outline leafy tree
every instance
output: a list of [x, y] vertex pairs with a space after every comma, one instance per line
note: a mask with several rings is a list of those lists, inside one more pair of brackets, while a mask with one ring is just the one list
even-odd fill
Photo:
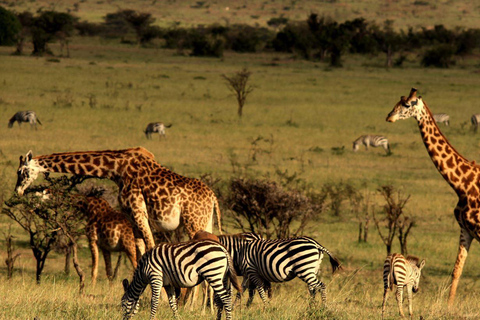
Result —
[[247, 84], [250, 77], [251, 72], [244, 68], [240, 71], [239, 71], [234, 75], [230, 77], [223, 75], [223, 77], [226, 82], [227, 87], [235, 94], [237, 100], [238, 106], [238, 115], [240, 119], [242, 117], [243, 109], [247, 96], [255, 89], [251, 86]]
[[137, 43], [142, 43], [142, 39], [145, 40], [144, 34], [149, 31], [152, 31], [151, 26], [155, 21], [155, 20], [150, 13], [140, 13], [133, 10], [121, 10], [120, 13], [128, 24], [132, 27], [136, 34], [137, 38]]
[[426, 51], [423, 56], [421, 62], [422, 66], [427, 67], [431, 66], [439, 68], [447, 68], [456, 63], [453, 58], [454, 52], [455, 54], [455, 49], [452, 45], [448, 44], [442, 44]]
[[383, 29], [377, 29], [373, 32], [373, 36], [379, 46], [380, 50], [386, 54], [386, 61], [385, 66], [388, 68], [393, 66], [393, 58], [394, 54], [403, 48], [405, 44], [404, 37], [393, 29], [393, 20], [386, 20], [383, 25]]
[[0, 6], [0, 46], [6, 46], [15, 44], [19, 33], [21, 30], [21, 26], [20, 22], [14, 13]]
[[74, 24], [76, 20], [73, 16], [67, 13], [60, 13], [53, 11], [44, 11], [38, 17], [34, 18], [33, 25], [31, 29], [33, 46], [34, 46], [33, 53], [35, 55], [42, 55], [45, 53], [51, 54], [47, 47], [47, 43], [56, 38], [61, 38], [63, 42], [70, 36], [71, 36], [74, 29]]

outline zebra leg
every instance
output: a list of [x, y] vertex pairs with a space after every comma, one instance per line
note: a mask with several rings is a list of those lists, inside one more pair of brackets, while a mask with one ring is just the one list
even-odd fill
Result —
[[386, 307], [386, 305], [388, 294], [388, 287], [387, 287], [385, 288], [384, 289], [383, 299], [382, 308], [382, 320], [384, 319], [384, 315]]
[[410, 318], [412, 318], [413, 314], [412, 297], [413, 292], [412, 289], [412, 285], [407, 285], [407, 296], [409, 312]]
[[315, 284], [309, 285], [309, 291], [312, 299], [315, 299], [316, 293], [319, 289], [320, 291], [323, 305], [324, 304], [326, 304], [326, 287], [324, 283], [318, 280]]
[[[169, 287], [165, 287], [165, 291], [166, 291], [170, 307], [172, 310], [173, 314], [175, 318], [178, 318], [178, 309], [176, 296], [175, 289], [173, 286], [167, 286]], [[151, 314], [151, 319], [154, 319], [154, 314]], [[152, 310], [153, 308], [153, 299], [152, 301]], [[152, 289], [152, 297], [153, 295], [153, 287]], [[157, 304], [158, 302], [158, 297], [157, 299]]]
[[[151, 308], [150, 319], [154, 319], [156, 314], [160, 297], [161, 290], [163, 285], [163, 278], [164, 277], [156, 275], [158, 276], [153, 276], [150, 280], [151, 290], [152, 294], [151, 299]], [[173, 300], [175, 297], [175, 293], [173, 289]], [[169, 298], [170, 300], [170, 296], [169, 294]], [[175, 316], [175, 312], [174, 310], [174, 314]]]
[[[264, 304], [264, 306], [268, 304], [268, 300], [267, 300], [264, 288], [264, 281], [259, 276], [254, 273], [248, 276], [248, 280], [255, 286]], [[251, 304], [253, 300], [253, 296], [254, 295], [250, 296], [247, 302], [247, 306], [248, 308]]]
[[403, 302], [403, 286], [397, 286], [396, 295], [397, 302], [399, 310], [401, 317], [404, 317], [403, 308], [402, 306]]

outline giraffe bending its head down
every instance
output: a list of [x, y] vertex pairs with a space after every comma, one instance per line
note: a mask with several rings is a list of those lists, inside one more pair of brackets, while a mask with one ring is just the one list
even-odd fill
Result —
[[459, 198], [458, 203], [454, 211], [455, 217], [461, 228], [459, 248], [457, 257], [452, 276], [452, 283], [449, 296], [449, 305], [452, 305], [458, 284], [467, 256], [473, 238], [480, 242], [480, 169], [474, 162], [470, 162], [456, 151], [440, 131], [433, 117], [431, 112], [421, 97], [416, 97], [417, 90], [413, 87], [408, 97], [402, 96], [399, 101], [388, 115], [386, 121], [391, 122], [412, 117], [417, 120], [421, 135], [428, 152], [434, 164], [440, 173], [453, 189]]
[[137, 248], [141, 248], [140, 242], [144, 239], [148, 251], [155, 246], [150, 226], [161, 231], [172, 231], [182, 225], [191, 239], [198, 230], [212, 231], [214, 209], [216, 210], [219, 229], [221, 234], [220, 213], [217, 198], [211, 189], [199, 180], [185, 177], [175, 173], [156, 162], [151, 153], [142, 147], [132, 149], [59, 153], [34, 157], [31, 151], [27, 153], [26, 158], [20, 157], [20, 165], [17, 173], [18, 177], [16, 186], [16, 190], [20, 196], [41, 172], [57, 172], [108, 178], [115, 182], [119, 188], [119, 201], [123, 210], [129, 217], [132, 222], [137, 243]]
[[[125, 252], [135, 270], [137, 266], [137, 255], [135, 239], [132, 227], [130, 223], [122, 212], [114, 210], [104, 198], [79, 195], [75, 195], [74, 200], [75, 206], [86, 215], [87, 219], [85, 230], [92, 256], [92, 283], [95, 285], [98, 272], [98, 266], [99, 254], [98, 247], [102, 251], [104, 258], [107, 276], [110, 281], [113, 277], [111, 259], [111, 252]], [[139, 251], [145, 251], [143, 247]]]

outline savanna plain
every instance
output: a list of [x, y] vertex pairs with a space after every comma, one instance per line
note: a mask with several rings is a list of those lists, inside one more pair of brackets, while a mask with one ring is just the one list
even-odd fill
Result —
[[[74, 38], [70, 46], [70, 58], [11, 56], [12, 48], [0, 48], [0, 137], [0, 193], [6, 201], [13, 193], [19, 156], [30, 150], [36, 155], [70, 151], [117, 149], [142, 146], [154, 153], [158, 162], [180, 174], [197, 178], [207, 174], [224, 182], [236, 176], [278, 179], [278, 172], [294, 175], [311, 190], [317, 190], [327, 183], [349, 183], [371, 197], [380, 213], [383, 199], [376, 190], [383, 185], [392, 185], [410, 198], [404, 210], [417, 221], [409, 236], [408, 252], [426, 260], [419, 291], [414, 297], [414, 319], [479, 319], [480, 255], [477, 242], [473, 242], [461, 279], [454, 307], [446, 308], [451, 271], [456, 258], [460, 229], [453, 215], [457, 198], [453, 191], [437, 172], [422, 143], [416, 122], [412, 119], [391, 124], [384, 119], [400, 97], [416, 87], [434, 114], [444, 112], [450, 115], [450, 127], [439, 126], [456, 150], [470, 160], [479, 160], [480, 135], [470, 130], [470, 115], [480, 112], [478, 100], [480, 61], [474, 57], [460, 61], [451, 69], [424, 69], [412, 60], [400, 68], [384, 69], [382, 56], [371, 57], [345, 56], [344, 67], [333, 69], [322, 63], [297, 60], [288, 55], [271, 53], [247, 54], [226, 53], [222, 59], [188, 57], [169, 50], [140, 48], [97, 39]], [[298, 279], [274, 287], [273, 299], [265, 309], [257, 295], [251, 308], [240, 306], [233, 312], [236, 319], [380, 319], [383, 289], [382, 274], [386, 250], [373, 223], [370, 223], [368, 242], [358, 243], [358, 220], [349, 208], [335, 217], [328, 209], [306, 227], [305, 234], [313, 237], [335, 254], [343, 264], [343, 270], [332, 277], [328, 260], [323, 261], [320, 277], [327, 285], [327, 305], [309, 303], [306, 285]], [[129, 264], [123, 264], [118, 279], [111, 284], [107, 281], [101, 260], [97, 286], [92, 289], [88, 276], [85, 296], [79, 296], [77, 275], [63, 275], [63, 255], [53, 253], [48, 257], [40, 286], [35, 283], [35, 262], [28, 244], [28, 236], [6, 216], [0, 216], [0, 228], [4, 234], [11, 227], [16, 250], [20, 253], [13, 278], [7, 281], [5, 264], [0, 265], [0, 319], [121, 319], [120, 301], [123, 291], [120, 279], [131, 278], [132, 270]], [[254, 89], [247, 99], [242, 119], [237, 119], [235, 99], [227, 88], [221, 75], [231, 75], [245, 67], [251, 72], [250, 83]], [[393, 153], [387, 157], [382, 149], [352, 151], [352, 142], [362, 134], [380, 134], [388, 136]], [[9, 118], [18, 110], [35, 110], [43, 124], [33, 131], [28, 124], [6, 128]], [[165, 139], [146, 139], [143, 131], [148, 123], [156, 121], [174, 124], [167, 131]], [[223, 207], [223, 223], [225, 233], [239, 233], [228, 210]], [[142, 296], [138, 319], [148, 318], [150, 309], [149, 289]], [[182, 319], [210, 318], [197, 307], [194, 311], [180, 308]], [[89, 274], [90, 256], [86, 242], [82, 242], [80, 261], [84, 270]], [[386, 319], [398, 318], [394, 294], [390, 293]], [[157, 318], [172, 318], [167, 302], [162, 301]], [[0, 237], [0, 261], [6, 258], [5, 239]], [[400, 251], [398, 241], [394, 241], [393, 252]], [[54, 53], [60, 48], [52, 44]]]

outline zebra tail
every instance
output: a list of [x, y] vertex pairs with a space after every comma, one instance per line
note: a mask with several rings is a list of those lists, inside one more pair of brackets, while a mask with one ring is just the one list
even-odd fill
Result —
[[36, 121], [41, 125], [43, 125], [38, 117], [37, 116]]
[[332, 267], [332, 274], [336, 272], [338, 270], [342, 270], [341, 264], [340, 261], [327, 250], [323, 251], [329, 255], [330, 262]]
[[222, 230], [221, 221], [221, 215], [220, 208], [218, 202], [218, 200], [216, 196], [214, 196], [214, 208], [217, 218], [217, 222], [220, 236], [221, 235], [223, 234]]
[[168, 124], [170, 125], [163, 125], [167, 128], [173, 127], [172, 126], [173, 124]]
[[237, 292], [241, 294], [243, 291], [242, 286], [238, 279], [234, 268], [232, 259], [228, 252], [224, 251], [227, 253], [228, 267], [228, 276], [230, 281], [234, 287], [237, 291]]

